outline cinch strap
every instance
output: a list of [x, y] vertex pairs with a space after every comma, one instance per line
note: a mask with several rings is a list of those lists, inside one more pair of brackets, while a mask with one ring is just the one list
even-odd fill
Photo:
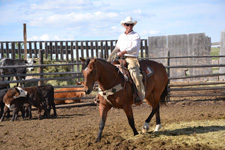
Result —
[[110, 89], [102, 91], [99, 87], [99, 92], [98, 92], [108, 103], [112, 105], [111, 101], [107, 99], [107, 97], [114, 94], [119, 91], [123, 89], [122, 85], [120, 84], [119, 84], [115, 86]]

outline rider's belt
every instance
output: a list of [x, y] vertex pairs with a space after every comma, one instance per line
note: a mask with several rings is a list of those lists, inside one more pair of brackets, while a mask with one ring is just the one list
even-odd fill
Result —
[[132, 56], [125, 56], [125, 58], [136, 58], [138, 57]]

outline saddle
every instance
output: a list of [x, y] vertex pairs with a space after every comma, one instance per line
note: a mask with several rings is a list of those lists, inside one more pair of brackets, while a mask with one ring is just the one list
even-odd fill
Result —
[[132, 77], [131, 79], [130, 73], [128, 69], [128, 64], [125, 60], [124, 58], [117, 58], [119, 59], [115, 59], [112, 63], [114, 65], [118, 68], [119, 68], [120, 72], [123, 74], [125, 79], [131, 83], [133, 82]]
[[[117, 57], [113, 62], [112, 60], [112, 64], [118, 67], [121, 73], [123, 74], [126, 81], [126, 82], [130, 82], [132, 84], [133, 94], [133, 99], [135, 104], [140, 103], [141, 101], [141, 99], [139, 98], [136, 86], [134, 83], [132, 78], [131, 77], [130, 73], [128, 69], [128, 64], [125, 59], [126, 58], [119, 58]], [[141, 65], [140, 63], [140, 70], [143, 77], [143, 81], [142, 81], [144, 84], [146, 88], [146, 82], [148, 77], [150, 77], [153, 73], [152, 69], [149, 67], [145, 65]], [[126, 84], [123, 85], [126, 86]]]

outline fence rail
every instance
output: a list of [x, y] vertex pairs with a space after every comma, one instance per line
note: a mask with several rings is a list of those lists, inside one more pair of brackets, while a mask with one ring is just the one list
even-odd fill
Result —
[[[202, 81], [202, 82], [197, 81], [196, 83], [192, 82], [184, 84], [180, 84], [180, 82], [172, 82], [181, 79], [195, 78], [208, 77], [214, 77], [225, 76], [225, 73], [214, 73], [210, 74], [192, 75], [191, 75], [183, 77], [175, 77], [169, 76], [169, 84], [168, 88], [169, 94], [170, 99], [174, 97], [192, 97], [197, 96], [195, 97], [204, 96], [224, 96], [224, 92], [217, 93], [211, 94], [213, 93], [205, 94], [174, 94], [175, 92], [188, 91], [196, 91], [217, 90], [221, 90], [221, 91], [225, 89], [225, 82], [221, 81], [211, 82]], [[29, 82], [49, 81], [52, 80], [69, 80], [79, 78], [83, 78], [81, 71], [76, 71], [72, 72], [64, 72], [42, 73], [22, 74], [18, 75], [14, 74], [15, 75], [0, 75], [0, 77], [19, 76], [34, 76], [38, 77], [38, 76], [59, 75], [67, 75], [67, 77], [58, 77], [44, 78], [30, 79], [15, 81], [0, 81], [0, 84], [10, 83]], [[203, 68], [208, 67], [206, 68], [221, 67], [225, 67], [225, 64], [214, 64], [212, 65], [195, 65], [189, 66], [185, 65], [181, 66], [165, 66], [168, 72], [170, 69], [185, 68]], [[38, 67], [36, 68], [45, 67], [70, 66], [77, 65], [82, 66], [81, 62], [76, 62], [76, 63], [54, 64], [50, 64], [34, 65], [31, 67]], [[0, 69], [7, 68], [11, 68], [26, 67], [28, 66], [9, 66], [7, 67], [0, 67]], [[181, 58], [181, 57], [163, 57], [160, 59], [166, 59], [170, 60], [172, 59]], [[184, 56], [184, 58], [196, 58], [196, 56]], [[219, 57], [221, 56], [201, 56], [204, 57]], [[83, 87], [81, 86], [64, 86], [67, 87]], [[55, 86], [55, 88], [61, 88], [61, 86]], [[80, 98], [83, 99], [91, 99], [89, 98]], [[198, 58], [202, 58], [199, 55]], [[225, 57], [224, 55], [220, 57]], [[62, 100], [66, 100], [64, 99], [59, 99]], [[155, 58], [151, 58], [149, 59], [153, 59]], [[185, 81], [181, 82], [184, 83]], [[78, 98], [73, 98], [76, 99]]]

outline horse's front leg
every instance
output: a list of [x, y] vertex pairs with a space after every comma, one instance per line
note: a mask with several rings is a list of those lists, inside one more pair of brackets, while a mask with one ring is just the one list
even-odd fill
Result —
[[133, 111], [131, 106], [128, 106], [128, 108], [124, 108], [124, 110], [128, 119], [129, 123], [129, 124], [131, 127], [133, 131], [134, 135], [137, 135], [138, 133], [135, 127], [134, 119], [133, 115]]
[[103, 105], [101, 102], [99, 105], [99, 109], [101, 120], [100, 119], [99, 129], [96, 141], [95, 140], [96, 143], [100, 141], [101, 141], [102, 132], [104, 128], [106, 119], [107, 118], [107, 114], [111, 107], [110, 105]]

